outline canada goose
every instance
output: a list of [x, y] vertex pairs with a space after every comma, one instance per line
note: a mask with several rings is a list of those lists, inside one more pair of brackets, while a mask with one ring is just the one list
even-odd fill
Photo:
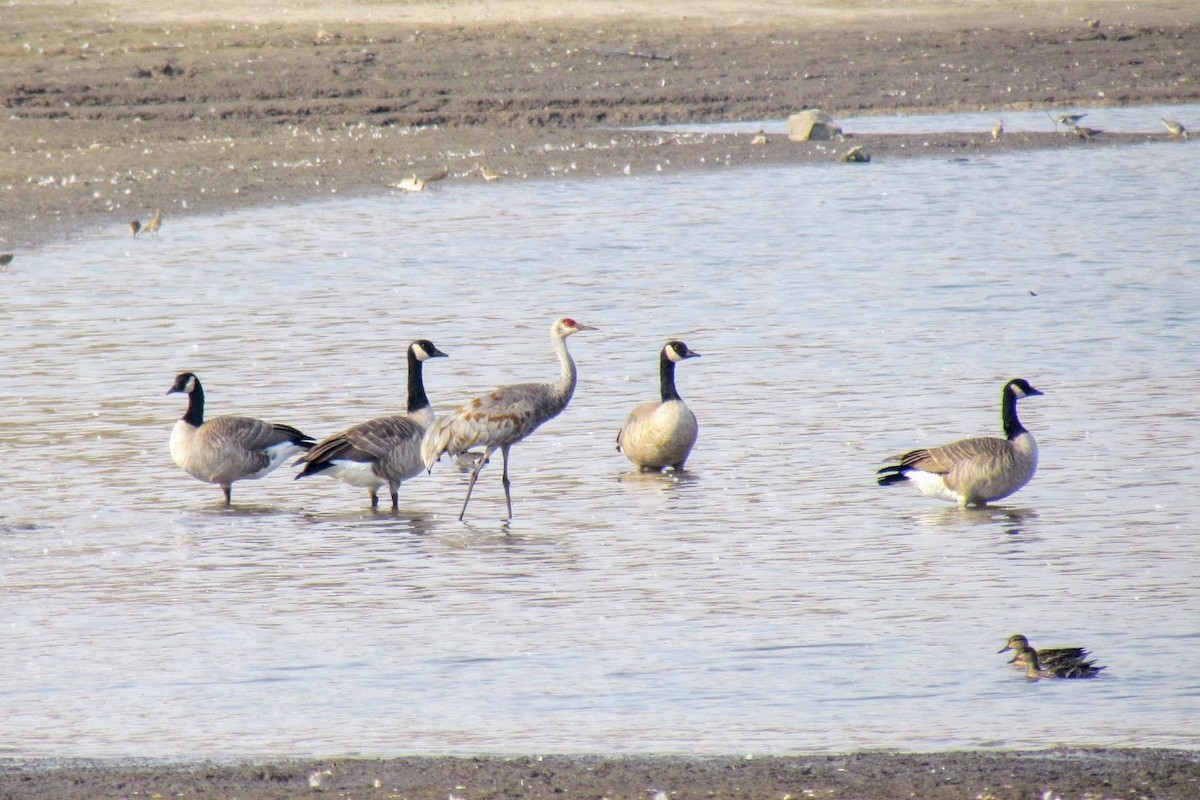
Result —
[[660, 402], [646, 402], [635, 407], [617, 435], [617, 446], [640, 471], [656, 471], [669, 466], [676, 470], [682, 470], [698, 436], [698, 425], [694, 414], [686, 405], [676, 390], [674, 375], [676, 362], [701, 355], [689, 349], [683, 341], [671, 340], [660, 351]]
[[429, 471], [447, 453], [455, 459], [475, 446], [482, 446], [485, 450], [473, 469], [459, 518], [463, 520], [470, 497], [480, 472], [497, 448], [503, 455], [502, 484], [505, 492], [508, 520], [512, 517], [511, 493], [508, 464], [511, 447], [531, 434], [543, 423], [561, 413], [571, 400], [577, 381], [577, 368], [567, 348], [566, 338], [578, 332], [596, 328], [569, 318], [560, 318], [552, 324], [551, 339], [560, 364], [560, 378], [552, 383], [525, 383], [504, 385], [465, 403], [429, 428], [421, 447], [422, 460]]
[[1080, 661], [1068, 662], [1052, 665], [1045, 665], [1040, 662], [1037, 651], [1027, 646], [1019, 649], [1014, 662], [1020, 667], [1026, 670], [1026, 678], [1033, 681], [1043, 678], [1076, 679], [1088, 679], [1096, 677], [1105, 667], [1095, 665], [1093, 661]]
[[1002, 422], [1006, 438], [984, 437], [965, 439], [938, 447], [913, 450], [895, 457], [897, 463], [877, 470], [878, 482], [881, 487], [911, 479], [923, 495], [957, 503], [961, 506], [980, 506], [1013, 494], [1031, 479], [1037, 467], [1038, 449], [1035, 439], [1021, 424], [1017, 415], [1017, 399], [1044, 394], [1019, 377], [1008, 382], [1002, 390]]
[[220, 485], [223, 491], [226, 506], [231, 505], [231, 485], [236, 480], [263, 478], [291, 456], [307, 450], [314, 444], [314, 440], [293, 427], [240, 416], [220, 416], [204, 421], [204, 392], [198, 377], [190, 372], [179, 373], [168, 393], [187, 393], [189, 400], [185, 414], [175, 425], [170, 438], [170, 451], [173, 461], [186, 472], [199, 480]]
[[[1088, 651], [1081, 647], [1038, 648], [1035, 652], [1042, 667], [1054, 667], [1072, 663], [1085, 661], [1088, 656]], [[1027, 638], [1021, 634], [1014, 634], [1007, 639], [1005, 647], [998, 651], [998, 654], [1010, 651], [1014, 651], [1019, 654], [1008, 662], [1017, 668], [1024, 669], [1024, 665], [1018, 663], [1020, 651], [1031, 646]]]
[[1162, 122], [1167, 129], [1170, 139], [1188, 141], [1188, 133], [1186, 127], [1181, 123], [1175, 120], [1166, 118], [1162, 118]]
[[407, 413], [376, 418], [359, 424], [319, 442], [295, 463], [304, 467], [296, 479], [320, 473], [328, 475], [350, 485], [368, 489], [372, 509], [379, 507], [378, 488], [386, 483], [389, 487], [393, 511], [399, 508], [398, 492], [401, 482], [419, 474], [423, 467], [420, 451], [423, 436], [434, 420], [434, 413], [423, 386], [422, 365], [427, 359], [447, 356], [427, 339], [412, 342], [407, 350], [408, 380]]
[[157, 208], [151, 220], [143, 227], [143, 233], [154, 234], [156, 239], [162, 223], [162, 212], [161, 208]]

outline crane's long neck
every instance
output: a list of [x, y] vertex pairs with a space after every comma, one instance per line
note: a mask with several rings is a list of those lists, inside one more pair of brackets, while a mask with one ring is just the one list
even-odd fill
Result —
[[1003, 429], [1007, 439], [1011, 440], [1027, 432], [1019, 420], [1017, 413], [1017, 395], [1006, 386], [1002, 396], [1002, 417]]
[[665, 348], [660, 354], [660, 386], [662, 402], [675, 401], [679, 401], [682, 399], [677, 391], [675, 383], [675, 362], [668, 357], [667, 351]]
[[565, 405], [571, 398], [577, 382], [577, 370], [576, 365], [567, 349], [565, 337], [556, 335], [554, 339], [554, 346], [561, 365], [561, 376], [555, 387], [555, 393], [561, 398], [561, 402]]
[[203, 388], [198, 378], [193, 377], [194, 385], [192, 391], [188, 392], [188, 405], [182, 420], [197, 428], [203, 424], [203, 419], [205, 399]]
[[407, 411], [411, 413], [427, 408], [430, 404], [423, 385], [423, 363], [417, 356], [414, 350], [411, 346], [408, 350], [408, 400]]

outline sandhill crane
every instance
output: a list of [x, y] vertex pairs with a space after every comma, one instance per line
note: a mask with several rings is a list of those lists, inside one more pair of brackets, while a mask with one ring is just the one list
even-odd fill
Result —
[[700, 356], [682, 341], [671, 340], [660, 350], [660, 402], [645, 402], [633, 409], [617, 436], [617, 447], [641, 471], [657, 471], [669, 466], [676, 470], [682, 470], [698, 435], [698, 425], [695, 417], [677, 392], [674, 378], [675, 364], [686, 359]]
[[389, 487], [393, 510], [399, 510], [398, 493], [401, 482], [419, 474], [423, 468], [420, 450], [422, 439], [435, 418], [423, 385], [422, 363], [431, 358], [447, 356], [430, 341], [425, 339], [412, 342], [407, 350], [408, 382], [407, 413], [375, 418], [354, 426], [319, 442], [295, 463], [304, 467], [296, 479], [320, 473], [326, 474], [352, 486], [368, 489], [371, 507], [378, 508], [378, 488], [386, 483]]
[[878, 470], [878, 483], [882, 486], [911, 480], [923, 495], [957, 503], [961, 506], [976, 505], [980, 506], [1011, 495], [1025, 485], [1035, 474], [1039, 450], [1033, 436], [1022, 426], [1017, 415], [1017, 399], [1044, 394], [1019, 377], [1008, 382], [1002, 390], [1002, 422], [1006, 438], [984, 437], [965, 439], [938, 447], [914, 450], [895, 457], [897, 463]]
[[156, 211], [150, 221], [144, 226], [143, 231], [144, 233], [153, 234], [157, 238], [162, 222], [162, 212], [161, 208], [156, 208]]
[[314, 444], [314, 440], [293, 427], [241, 416], [220, 416], [204, 421], [204, 392], [198, 377], [190, 372], [179, 373], [168, 393], [187, 393], [189, 400], [185, 414], [175, 425], [170, 438], [170, 451], [173, 461], [181, 468], [199, 480], [220, 485], [223, 491], [226, 505], [231, 505], [231, 486], [235, 480], [263, 478], [291, 456], [307, 450]]
[[572, 397], [577, 377], [576, 366], [567, 349], [565, 338], [577, 332], [596, 329], [567, 317], [554, 321], [551, 330], [551, 338], [561, 365], [561, 376], [555, 383], [527, 383], [502, 386], [463, 404], [448, 416], [433, 425], [427, 433], [421, 448], [422, 460], [429, 471], [445, 452], [455, 458], [477, 444], [484, 446], [484, 452], [473, 469], [459, 519], [463, 519], [473, 488], [481, 470], [496, 449], [500, 449], [503, 457], [502, 483], [505, 491], [508, 519], [512, 517], [509, 471], [509, 452], [513, 444], [525, 438], [543, 423], [562, 412]]

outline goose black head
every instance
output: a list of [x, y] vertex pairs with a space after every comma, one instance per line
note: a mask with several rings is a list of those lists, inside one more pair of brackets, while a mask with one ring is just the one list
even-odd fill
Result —
[[1012, 393], [1015, 397], [1020, 398], [1043, 395], [1043, 392], [1035, 388], [1026, 380], [1022, 378], [1012, 379], [1005, 388]]
[[668, 359], [674, 362], [677, 362], [689, 358], [698, 357], [702, 355], [689, 349], [685, 343], [679, 340], [671, 340], [665, 346], [664, 351]]
[[172, 386], [166, 394], [177, 393], [184, 393], [191, 394], [199, 385], [198, 379], [192, 372], [185, 372], [178, 374]]
[[410, 345], [410, 349], [419, 361], [424, 361], [430, 358], [441, 357], [448, 357], [448, 354], [441, 351], [428, 339], [416, 340]]

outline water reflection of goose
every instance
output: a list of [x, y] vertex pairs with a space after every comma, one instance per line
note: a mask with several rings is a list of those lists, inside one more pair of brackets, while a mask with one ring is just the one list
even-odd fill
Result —
[[429, 430], [422, 445], [422, 459], [427, 469], [431, 469], [444, 453], [456, 458], [474, 446], [483, 446], [484, 453], [472, 472], [459, 518], [463, 519], [474, 486], [480, 472], [496, 449], [500, 449], [503, 457], [502, 483], [505, 491], [508, 518], [512, 517], [509, 471], [509, 451], [514, 444], [528, 436], [542, 424], [563, 411], [573, 395], [577, 378], [576, 366], [567, 349], [565, 339], [577, 332], [595, 328], [568, 318], [554, 321], [550, 335], [561, 366], [561, 378], [553, 383], [527, 383], [502, 386], [463, 404]]
[[367, 489], [372, 509], [379, 506], [378, 488], [388, 484], [393, 511], [399, 508], [398, 490], [402, 482], [419, 474], [423, 466], [420, 453], [422, 438], [435, 419], [423, 384], [422, 365], [427, 359], [447, 356], [427, 339], [412, 342], [407, 350], [408, 382], [407, 413], [374, 418], [320, 441], [295, 463], [304, 466], [295, 479], [323, 473], [352, 486]]
[[964, 439], [943, 446], [913, 450], [895, 457], [898, 463], [884, 467], [877, 472], [878, 485], [885, 486], [911, 480], [923, 495], [956, 503], [960, 506], [980, 506], [1011, 495], [1025, 485], [1036, 471], [1038, 456], [1037, 442], [1020, 422], [1017, 415], [1017, 399], [1043, 394], [1025, 380], [1019, 378], [1010, 381], [1003, 387], [1001, 410], [1005, 438], [983, 437]]

